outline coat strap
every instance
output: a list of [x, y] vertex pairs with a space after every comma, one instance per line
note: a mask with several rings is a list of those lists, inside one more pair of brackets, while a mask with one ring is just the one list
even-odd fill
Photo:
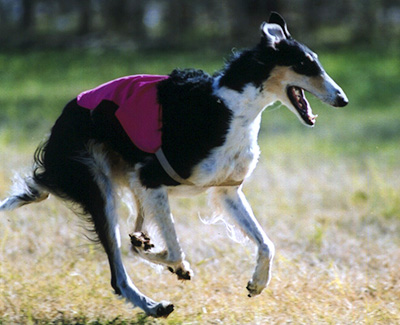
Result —
[[[164, 153], [160, 147], [155, 153], [156, 157], [164, 170], [173, 180], [181, 184], [186, 185], [196, 186], [197, 185], [193, 183], [188, 180], [181, 177], [173, 168], [168, 161]], [[243, 179], [242, 181], [229, 181], [217, 184], [211, 184], [205, 187], [222, 186], [239, 186], [243, 183]]]
[[178, 174], [175, 171], [169, 163], [160, 146], [160, 148], [155, 152], [156, 157], [164, 170], [173, 180], [181, 184], [188, 185], [196, 185], [191, 182], [185, 179], [184, 179]]

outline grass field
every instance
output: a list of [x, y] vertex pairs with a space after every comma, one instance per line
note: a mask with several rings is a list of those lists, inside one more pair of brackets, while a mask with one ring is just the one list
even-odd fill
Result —
[[[100, 248], [86, 239], [85, 224], [54, 197], [38, 205], [31, 205], [0, 216], [0, 324], [268, 324], [399, 324], [400, 320], [400, 62], [398, 54], [348, 51], [333, 53], [318, 53], [325, 68], [347, 93], [351, 104], [338, 110], [327, 107], [309, 97], [315, 113], [320, 114], [314, 129], [303, 127], [294, 115], [277, 105], [264, 111], [260, 140], [262, 155], [259, 165], [251, 178], [245, 183], [244, 190], [260, 222], [276, 246], [277, 252], [270, 286], [258, 297], [248, 299], [245, 287], [255, 264], [254, 246], [244, 239], [240, 244], [228, 239], [224, 224], [206, 225], [199, 219], [209, 219], [213, 212], [208, 209], [206, 196], [171, 201], [180, 240], [195, 273], [193, 281], [182, 283], [167, 271], [155, 268], [133, 257], [129, 250], [129, 234], [135, 217], [125, 205], [120, 205], [124, 257], [127, 268], [137, 286], [152, 298], [173, 301], [176, 309], [167, 320], [156, 320], [144, 317], [140, 310], [133, 309], [114, 295], [109, 284], [109, 270], [105, 255]], [[138, 73], [167, 73], [174, 67], [197, 67], [213, 73], [222, 64], [221, 55], [213, 53], [181, 54], [167, 53], [160, 55], [145, 53], [127, 54], [115, 52], [81, 52], [72, 50], [64, 52], [0, 53], [0, 197], [6, 197], [15, 171], [29, 172], [35, 147], [43, 138], [67, 101], [83, 90], [122, 75]]]

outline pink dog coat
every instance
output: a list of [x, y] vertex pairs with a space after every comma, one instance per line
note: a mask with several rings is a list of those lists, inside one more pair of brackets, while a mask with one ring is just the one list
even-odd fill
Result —
[[77, 96], [78, 105], [85, 108], [93, 110], [104, 100], [108, 100], [113, 102], [119, 106], [115, 114], [127, 134], [133, 143], [141, 150], [150, 153], [155, 153], [161, 146], [161, 132], [162, 122], [161, 118], [162, 114], [161, 108], [157, 100], [157, 83], [169, 77], [162, 75], [132, 75], [113, 80], [90, 90], [85, 91]]
[[[90, 90], [84, 91], [77, 96], [77, 102], [79, 106], [92, 110], [96, 108], [103, 100], [108, 100], [114, 102], [118, 107], [115, 114], [125, 131], [133, 143], [141, 150], [150, 153], [154, 153], [162, 167], [169, 176], [177, 182], [186, 185], [196, 185], [177, 174], [166, 158], [161, 147], [162, 143], [161, 133], [162, 121], [162, 111], [157, 99], [157, 83], [168, 78], [168, 76], [161, 75], [132, 75], [113, 80]], [[227, 182], [220, 184], [214, 184], [209, 186], [239, 186], [243, 181], [238, 182]]]

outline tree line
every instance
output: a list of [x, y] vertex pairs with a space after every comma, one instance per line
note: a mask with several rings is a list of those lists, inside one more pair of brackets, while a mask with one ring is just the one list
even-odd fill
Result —
[[262, 21], [266, 20], [270, 11], [276, 11], [282, 14], [289, 23], [290, 28], [301, 35], [301, 39], [330, 45], [343, 44], [377, 44], [389, 42], [398, 44], [400, 32], [400, 3], [396, 0], [293, 0], [289, 1], [277, 0], [206, 0], [198, 1], [176, 0], [0, 0], [0, 47], [55, 46], [77, 46], [90, 44], [101, 46], [126, 44], [139, 48], [193, 48], [201, 44], [217, 46], [228, 44], [249, 44], [259, 36], [256, 31]]

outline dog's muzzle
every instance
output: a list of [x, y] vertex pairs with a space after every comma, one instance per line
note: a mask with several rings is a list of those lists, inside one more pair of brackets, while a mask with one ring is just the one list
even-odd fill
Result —
[[335, 107], [342, 107], [346, 106], [349, 102], [347, 97], [343, 91], [339, 93], [338, 93], [336, 97], [335, 103], [332, 105]]
[[311, 107], [305, 96], [305, 90], [318, 98], [323, 102], [333, 107], [343, 107], [347, 105], [349, 101], [345, 93], [325, 71], [322, 74], [311, 82], [312, 79], [302, 84], [301, 83], [297, 86], [291, 85], [287, 87], [286, 92], [294, 111], [303, 123], [308, 126], [314, 126], [318, 115], [314, 115]]
[[349, 101], [345, 93], [327, 73], [322, 74], [323, 81], [324, 79], [323, 86], [323, 90], [321, 94], [316, 93], [315, 95], [321, 99], [324, 102], [334, 107], [343, 107], [347, 105]]

